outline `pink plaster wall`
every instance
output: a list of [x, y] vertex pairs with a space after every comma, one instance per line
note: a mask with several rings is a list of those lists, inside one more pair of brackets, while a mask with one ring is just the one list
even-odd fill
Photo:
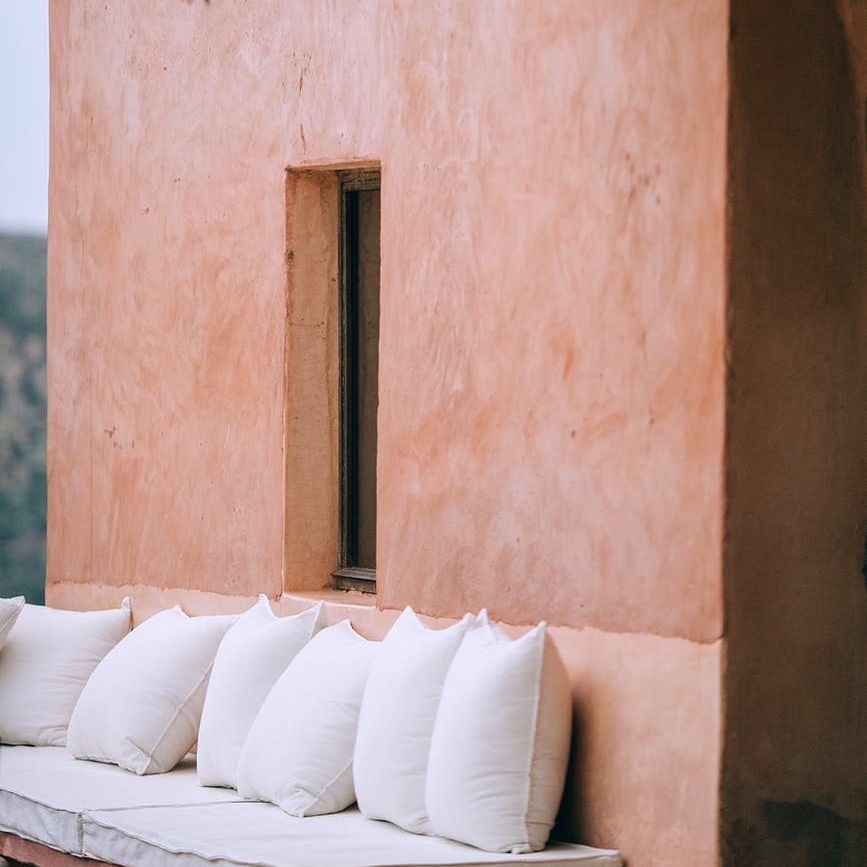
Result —
[[383, 166], [379, 571], [381, 603], [453, 614], [487, 603], [497, 616], [713, 640], [721, 629], [720, 573], [723, 401], [724, 197], [727, 3], [599, 3], [441, 3], [421, 14], [413, 4], [172, 4], [170, 16], [133, 4], [58, 2], [52, 8], [53, 93], [50, 284], [49, 469], [51, 480], [48, 581], [138, 582], [233, 592], [281, 587], [285, 303], [284, 167], [376, 157]]
[[396, 606], [409, 599], [430, 611], [489, 606], [494, 616], [712, 639], [721, 634], [720, 579], [724, 243], [724, 157], [727, 3], [443, 4], [437, 16], [410, 16], [397, 53], [398, 115], [405, 134], [385, 143], [383, 237], [394, 238], [394, 254], [384, 253], [382, 330], [381, 387], [380, 555], [384, 603]]
[[[716, 863], [722, 608], [727, 1], [521, 2], [176, 3], [164, 5], [58, 0], [51, 7], [52, 100], [49, 275], [49, 508], [47, 597], [78, 608], [131, 589], [140, 612], [181, 597], [192, 610], [239, 609], [254, 597], [328, 584], [328, 544], [310, 547], [304, 535], [334, 520], [332, 458], [321, 438], [334, 436], [325, 361], [320, 392], [295, 366], [328, 354], [330, 307], [308, 321], [290, 311], [318, 311], [313, 287], [286, 263], [287, 217], [298, 210], [284, 169], [378, 162], [382, 165], [382, 300], [378, 482], [378, 605], [385, 611], [358, 614], [380, 632], [404, 603], [444, 618], [486, 605], [497, 619], [520, 624], [549, 619], [571, 670], [580, 726], [562, 828], [590, 843], [620, 846], [633, 867], [700, 867]], [[321, 474], [304, 465], [305, 437], [315, 451]]]

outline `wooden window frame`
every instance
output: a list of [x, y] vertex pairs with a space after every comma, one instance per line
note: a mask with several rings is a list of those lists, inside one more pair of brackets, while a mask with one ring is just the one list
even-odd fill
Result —
[[357, 471], [357, 420], [354, 419], [358, 386], [357, 371], [348, 369], [347, 358], [357, 355], [357, 316], [350, 288], [356, 281], [358, 229], [351, 224], [358, 219], [351, 193], [381, 189], [381, 172], [377, 169], [358, 169], [338, 172], [339, 186], [339, 287], [338, 308], [339, 330], [339, 534], [339, 564], [332, 574], [336, 589], [376, 593], [376, 570], [349, 565], [354, 556], [349, 544], [356, 531], [357, 509], [351, 493], [358, 487], [352, 480]]

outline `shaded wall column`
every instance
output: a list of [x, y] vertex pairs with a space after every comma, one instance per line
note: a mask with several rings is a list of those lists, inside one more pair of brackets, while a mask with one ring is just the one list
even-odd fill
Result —
[[722, 858], [725, 865], [843, 865], [863, 863], [865, 810], [863, 758], [867, 753], [867, 597], [863, 575], [865, 510], [865, 300], [867, 296], [867, 224], [864, 197], [863, 103], [856, 97], [851, 45], [833, 4], [810, 0], [773, 4], [733, 0], [729, 148], [729, 369], [727, 395], [727, 506], [724, 571], [728, 647], [725, 692], [725, 739], [722, 782]]

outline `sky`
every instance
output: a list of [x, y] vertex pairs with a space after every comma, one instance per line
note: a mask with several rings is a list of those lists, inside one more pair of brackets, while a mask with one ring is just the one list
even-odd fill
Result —
[[47, 221], [48, 127], [49, 79], [48, 74], [48, 0], [0, 0], [0, 233], [45, 234]]

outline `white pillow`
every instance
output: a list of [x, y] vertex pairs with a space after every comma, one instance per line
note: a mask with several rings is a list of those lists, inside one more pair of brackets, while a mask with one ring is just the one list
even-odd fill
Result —
[[61, 746], [66, 743], [67, 729], [74, 707], [89, 677], [100, 661], [130, 629], [129, 601], [125, 598], [121, 608], [94, 612], [66, 611], [28, 604], [24, 605], [0, 653], [0, 743]]
[[465, 638], [446, 679], [432, 739], [425, 800], [434, 833], [493, 852], [522, 853], [544, 849], [562, 797], [570, 743], [572, 706], [568, 678], [561, 660], [542, 623], [514, 642], [489, 623], [485, 614]]
[[407, 606], [382, 642], [382, 650], [372, 668], [362, 704], [355, 752], [354, 779], [360, 810], [369, 818], [384, 819], [416, 833], [431, 833], [425, 805], [425, 787], [431, 735], [445, 677], [460, 644], [473, 619], [472, 615], [445, 629], [428, 629], [420, 621], [411, 608]]
[[7, 637], [25, 604], [25, 597], [21, 596], [9, 598], [0, 598], [0, 647], [1, 649]]
[[254, 722], [244, 746], [238, 766], [239, 793], [246, 798], [270, 801], [291, 815], [299, 817], [339, 812], [355, 801], [352, 775], [352, 761], [359, 710], [369, 670], [381, 643], [366, 640], [353, 631], [348, 619], [321, 631], [300, 651], [270, 692]]
[[237, 787], [237, 764], [244, 742], [257, 713], [272, 687], [294, 657], [324, 623], [324, 611], [322, 603], [294, 616], [278, 618], [273, 614], [267, 597], [263, 593], [255, 605], [239, 617], [223, 638], [216, 655], [202, 713], [197, 750], [198, 783], [205, 786]]
[[219, 643], [235, 618], [231, 616], [211, 616], [189, 617], [176, 605], [153, 616], [129, 633], [99, 664], [82, 692], [69, 725], [67, 747], [75, 757], [113, 763], [139, 774], [161, 773], [170, 770], [195, 744], [209, 674]]

